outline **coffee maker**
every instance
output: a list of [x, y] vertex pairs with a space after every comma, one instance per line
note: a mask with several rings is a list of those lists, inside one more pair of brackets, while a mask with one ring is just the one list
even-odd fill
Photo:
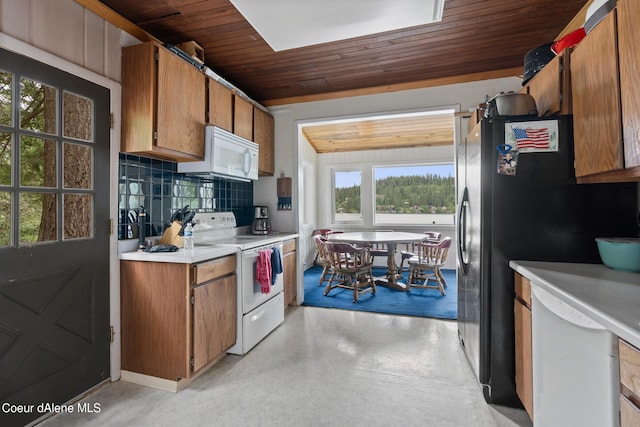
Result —
[[251, 233], [261, 235], [268, 234], [271, 229], [271, 223], [269, 217], [268, 210], [268, 206], [253, 206], [254, 212], [251, 228]]

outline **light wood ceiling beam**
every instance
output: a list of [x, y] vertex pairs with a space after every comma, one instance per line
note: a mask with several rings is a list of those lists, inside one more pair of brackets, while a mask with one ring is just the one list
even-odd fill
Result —
[[132, 22], [122, 16], [98, 0], [76, 0], [74, 1], [115, 26], [125, 31], [143, 42], [153, 40], [162, 43], [161, 41]]
[[506, 69], [475, 73], [432, 79], [388, 85], [349, 90], [332, 92], [313, 95], [300, 96], [267, 100], [261, 103], [266, 106], [274, 106], [317, 101], [361, 96], [417, 89], [486, 80], [508, 77], [521, 77], [523, 73], [523, 67], [515, 67]]

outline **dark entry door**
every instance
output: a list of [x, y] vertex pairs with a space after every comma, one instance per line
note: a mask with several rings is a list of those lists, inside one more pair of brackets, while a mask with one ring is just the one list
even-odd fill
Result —
[[109, 377], [109, 90], [20, 55], [0, 49], [0, 402], [11, 404], [0, 409], [0, 425], [22, 425], [43, 415], [37, 406], [42, 403], [63, 404]]

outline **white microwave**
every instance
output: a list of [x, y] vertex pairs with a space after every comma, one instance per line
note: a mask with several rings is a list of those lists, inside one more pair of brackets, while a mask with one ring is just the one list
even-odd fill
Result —
[[258, 159], [259, 145], [216, 126], [206, 125], [205, 130], [205, 153], [203, 161], [183, 162], [178, 163], [178, 172], [191, 175], [208, 176], [218, 176], [223, 178], [246, 181], [258, 180]]

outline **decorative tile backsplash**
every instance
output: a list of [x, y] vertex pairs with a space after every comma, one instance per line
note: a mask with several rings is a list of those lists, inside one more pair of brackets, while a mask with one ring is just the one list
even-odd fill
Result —
[[209, 178], [190, 176], [177, 172], [177, 163], [169, 161], [148, 158], [124, 153], [119, 154], [119, 188], [118, 192], [119, 202], [118, 239], [137, 238], [137, 212], [143, 205], [147, 214], [145, 236], [158, 236], [162, 234], [173, 212], [187, 205], [199, 212], [212, 212], [231, 211], [235, 213], [238, 226], [246, 226], [251, 224], [253, 199], [253, 183], [228, 180], [215, 177]]

